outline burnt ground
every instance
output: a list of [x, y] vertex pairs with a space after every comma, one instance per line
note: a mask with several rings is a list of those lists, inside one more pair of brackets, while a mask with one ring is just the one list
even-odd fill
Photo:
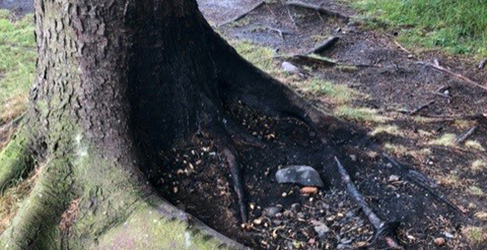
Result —
[[[191, 148], [162, 153], [169, 167], [162, 172], [151, 174], [151, 181], [159, 186], [162, 194], [183, 209], [195, 215], [211, 226], [257, 249], [352, 249], [364, 247], [373, 234], [373, 228], [342, 186], [338, 184], [332, 154], [337, 154], [352, 175], [355, 182], [374, 210], [383, 220], [403, 222], [398, 231], [399, 241], [408, 249], [485, 249], [487, 245], [485, 237], [473, 242], [469, 227], [486, 228], [487, 198], [487, 166], [474, 167], [474, 162], [487, 162], [487, 156], [481, 147], [487, 148], [486, 131], [487, 92], [462, 80], [419, 64], [420, 61], [432, 62], [436, 59], [443, 66], [483, 84], [487, 78], [487, 70], [477, 70], [476, 61], [465, 56], [449, 55], [434, 50], [402, 49], [395, 42], [395, 37], [400, 30], [371, 30], [360, 17], [344, 20], [297, 8], [289, 9], [278, 1], [264, 5], [237, 22], [218, 27], [222, 23], [244, 12], [259, 1], [253, 0], [200, 0], [200, 8], [213, 26], [226, 38], [244, 40], [275, 49], [277, 55], [299, 54], [309, 50], [331, 35], [340, 37], [340, 41], [321, 55], [344, 65], [363, 65], [359, 67], [311, 65], [307, 62], [293, 61], [295, 65], [314, 75], [337, 84], [344, 84], [362, 95], [346, 103], [349, 107], [375, 109], [378, 116], [388, 118], [380, 122], [356, 119], [352, 121], [371, 131], [378, 131], [366, 142], [351, 141], [341, 148], [322, 147], [308, 127], [295, 120], [275, 120], [238, 107], [228, 111], [246, 130], [266, 143], [264, 149], [238, 145], [240, 163], [245, 167], [244, 174], [251, 223], [240, 225], [237, 207], [229, 172], [210, 137], [204, 134], [197, 137], [198, 144]], [[436, 187], [466, 213], [461, 214], [452, 210], [409, 181], [380, 156], [379, 150], [368, 147], [372, 143], [377, 143], [408, 166], [435, 180]], [[274, 175], [279, 168], [294, 164], [312, 166], [320, 172], [327, 185], [316, 194], [301, 195], [299, 186], [277, 184]], [[285, 82], [330, 113], [344, 104], [334, 102], [325, 96], [307, 91], [297, 78], [284, 78]], [[358, 14], [339, 2], [322, 0], [303, 0], [352, 17]], [[447, 134], [459, 136], [474, 126], [478, 128], [468, 139], [470, 147], [441, 140]], [[400, 110], [412, 110], [433, 100], [435, 102], [414, 115], [403, 114]], [[282, 39], [268, 27], [291, 32]], [[2, 8], [13, 2], [22, 5], [29, 2], [2, 0], [0, 4]], [[449, 91], [449, 98], [433, 93], [441, 88]], [[440, 237], [445, 239], [445, 243], [438, 247], [434, 241]], [[380, 242], [368, 249], [384, 249]], [[281, 59], [276, 57], [275, 66], [280, 67]]]

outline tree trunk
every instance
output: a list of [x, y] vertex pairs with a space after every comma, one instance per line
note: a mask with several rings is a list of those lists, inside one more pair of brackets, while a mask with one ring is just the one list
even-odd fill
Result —
[[[199, 12], [195, 0], [108, 1], [94, 0], [73, 0], [57, 1], [37, 0], [35, 4], [36, 32], [38, 51], [37, 76], [35, 85], [31, 92], [31, 104], [23, 126], [10, 144], [0, 155], [0, 186], [31, 168], [33, 162], [41, 162], [43, 169], [40, 180], [10, 226], [0, 239], [3, 249], [214, 249], [223, 243], [229, 248], [244, 248], [238, 244], [205, 227], [160, 198], [146, 180], [161, 166], [160, 152], [192, 144], [195, 133], [209, 134], [216, 143], [219, 153], [226, 158], [231, 171], [241, 219], [246, 220], [244, 187], [241, 182], [238, 155], [233, 145], [238, 140], [253, 141], [249, 136], [234, 136], [242, 133], [225, 111], [224, 106], [241, 102], [248, 107], [275, 117], [294, 117], [307, 123], [319, 133], [323, 141], [337, 141], [328, 131], [340, 129], [342, 122], [321, 113], [297, 95], [244, 60], [222, 39], [214, 32]], [[204, 229], [195, 234], [187, 230], [188, 226]], [[210, 241], [204, 235], [214, 235]]]

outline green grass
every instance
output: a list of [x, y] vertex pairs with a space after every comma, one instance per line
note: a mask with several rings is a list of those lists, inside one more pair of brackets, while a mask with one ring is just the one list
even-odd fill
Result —
[[274, 61], [273, 62], [274, 52], [271, 48], [257, 45], [251, 42], [239, 40], [231, 39], [226, 40], [235, 48], [237, 52], [241, 55], [247, 60], [268, 73], [270, 73], [276, 69]]
[[35, 48], [33, 19], [32, 15], [28, 15], [20, 20], [12, 21], [10, 13], [5, 10], [0, 10], [0, 103], [0, 122], [10, 119], [24, 110], [26, 105], [28, 90], [33, 82], [35, 68], [36, 54]]
[[379, 23], [385, 23], [391, 25], [399, 32], [399, 41], [409, 46], [416, 45], [421, 45], [428, 48], [442, 48], [448, 52], [457, 53], [469, 53], [479, 55], [487, 55], [487, 2], [484, 0], [365, 0], [353, 1], [347, 0], [359, 9], [364, 11], [367, 15], [376, 17]]
[[386, 117], [379, 114], [377, 110], [363, 107], [358, 108], [347, 106], [339, 106], [335, 111], [335, 115], [344, 118], [348, 120], [362, 122], [384, 123], [390, 120], [390, 119]]
[[312, 92], [319, 95], [324, 95], [332, 99], [334, 103], [338, 104], [342, 104], [347, 102], [351, 100], [353, 96], [358, 94], [354, 90], [343, 84], [335, 84], [329, 81], [324, 81], [317, 78], [312, 78], [309, 83], [309, 87]]

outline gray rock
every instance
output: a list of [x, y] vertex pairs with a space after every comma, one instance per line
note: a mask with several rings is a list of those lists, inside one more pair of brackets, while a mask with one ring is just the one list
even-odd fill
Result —
[[314, 221], [313, 223], [314, 227], [313, 227], [315, 231], [318, 235], [319, 237], [323, 237], [327, 233], [330, 231], [328, 227], [327, 227], [325, 223], [317, 221]]
[[309, 166], [290, 166], [279, 170], [276, 174], [276, 178], [278, 183], [282, 184], [283, 183], [288, 183], [299, 184], [305, 186], [310, 186], [323, 187], [324, 184], [318, 172], [313, 168]]
[[302, 76], [304, 75], [302, 71], [297, 67], [289, 62], [286, 61], [282, 63], [282, 66], [283, 70], [289, 73], [298, 75]]
[[274, 217], [282, 211], [282, 206], [277, 206], [273, 207], [270, 207], [265, 209], [265, 211], [264, 211], [266, 216], [270, 217]]

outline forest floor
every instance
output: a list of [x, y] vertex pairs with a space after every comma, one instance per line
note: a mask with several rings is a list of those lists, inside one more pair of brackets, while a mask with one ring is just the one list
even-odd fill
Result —
[[[353, 179], [376, 213], [386, 221], [402, 221], [398, 234], [401, 244], [408, 249], [487, 249], [487, 113], [487, 68], [478, 69], [479, 57], [448, 54], [441, 51], [416, 47], [404, 47], [395, 40], [401, 31], [391, 28], [373, 29], [368, 18], [364, 18], [344, 2], [329, 0], [299, 0], [341, 14], [334, 17], [304, 8], [287, 6], [280, 1], [269, 1], [237, 21], [223, 24], [255, 6], [260, 0], [199, 0], [201, 10], [212, 26], [236, 48], [238, 52], [262, 69], [290, 86], [323, 110], [366, 128], [371, 139], [406, 165], [428, 177], [427, 183], [443, 194], [465, 213], [460, 213], [448, 207], [408, 179], [381, 157], [379, 150], [368, 147], [371, 143], [347, 142], [340, 156], [346, 165], [354, 170]], [[249, 112], [242, 112], [244, 107], [228, 111], [251, 133], [270, 145], [263, 149], [240, 147], [249, 209], [250, 223], [241, 227], [238, 219], [228, 171], [215, 153], [211, 140], [201, 139], [201, 146], [167, 154], [167, 169], [153, 176], [152, 181], [159, 184], [162, 192], [167, 199], [196, 216], [211, 226], [258, 249], [353, 249], [365, 247], [374, 230], [343, 187], [328, 185], [316, 193], [303, 195], [299, 186], [277, 183], [274, 175], [278, 169], [290, 165], [308, 165], [317, 169], [328, 184], [334, 181], [326, 178], [335, 165], [319, 155], [324, 153], [312, 131], [295, 120], [276, 120]], [[305, 54], [332, 36], [338, 37], [339, 41], [321, 53], [309, 58], [291, 57]], [[0, 147], [6, 139], [8, 121], [0, 122]], [[282, 62], [292, 63], [301, 73], [291, 72]], [[13, 11], [22, 14], [31, 8], [24, 6]], [[0, 0], [0, 7], [9, 7], [10, 0]], [[460, 138], [474, 128], [473, 133], [459, 142]], [[368, 248], [381, 249], [379, 245]]]

